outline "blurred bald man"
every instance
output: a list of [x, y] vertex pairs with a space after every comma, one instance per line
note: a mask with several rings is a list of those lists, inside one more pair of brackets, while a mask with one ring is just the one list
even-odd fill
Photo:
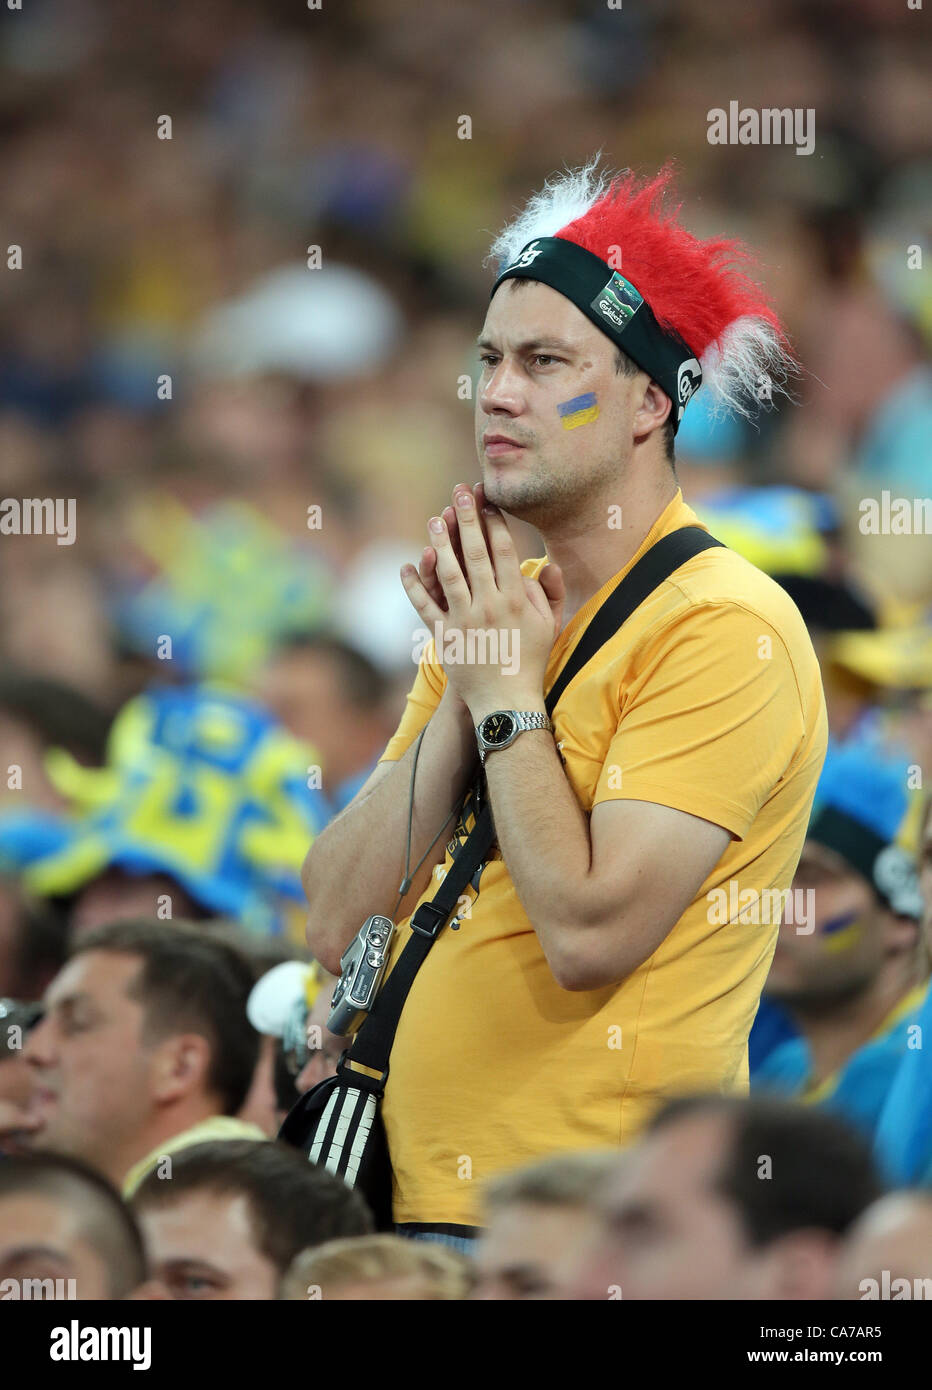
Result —
[[844, 1299], [915, 1299], [932, 1300], [932, 1191], [899, 1191], [887, 1195], [872, 1205], [853, 1226], [840, 1252], [837, 1273], [837, 1297]]
[[857, 1218], [882, 1193], [866, 1141], [838, 1117], [784, 1100], [713, 1095], [674, 1099], [656, 1113], [642, 1139], [623, 1154], [614, 1177], [601, 1184], [596, 1195], [601, 1218], [592, 1242], [580, 1250], [577, 1271], [567, 1289], [570, 1297], [594, 1300], [822, 1299], [830, 1297], [840, 1239]]
[[102, 1177], [76, 1159], [43, 1153], [5, 1159], [0, 1165], [0, 1297], [5, 1299], [72, 1298], [83, 1300], [120, 1300], [140, 1291], [147, 1274], [142, 1238], [135, 1219], [114, 1188]]

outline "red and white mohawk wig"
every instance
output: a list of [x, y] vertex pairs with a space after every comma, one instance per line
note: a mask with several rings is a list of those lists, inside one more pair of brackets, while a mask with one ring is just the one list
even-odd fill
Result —
[[[624, 337], [624, 309], [618, 309], [617, 295], [639, 309], [641, 298], [656, 322], [648, 325], [663, 350], [663, 334], [687, 347], [702, 369], [693, 380], [667, 371], [665, 380], [650, 369], [655, 360], [649, 347], [638, 362], [670, 393], [679, 390], [680, 412], [700, 379], [709, 394], [711, 414], [726, 412], [752, 417], [769, 392], [787, 394], [786, 381], [798, 371], [785, 332], [765, 293], [746, 272], [754, 262], [741, 242], [720, 237], [701, 241], [678, 223], [679, 207], [666, 205], [674, 172], [668, 163], [655, 177], [640, 181], [631, 171], [618, 175], [598, 171], [601, 152], [580, 168], [551, 176], [516, 218], [498, 234], [485, 261], [497, 262], [499, 282], [506, 272], [530, 278], [546, 263], [550, 237], [569, 242], [598, 258], [604, 265], [591, 264], [593, 273], [621, 271], [606, 284], [615, 313], [600, 300], [567, 291], [563, 285], [577, 284], [576, 271], [588, 263], [577, 255], [566, 280], [560, 273], [546, 281], [567, 294], [626, 351], [637, 336]], [[677, 401], [674, 395], [674, 423], [677, 419]]]

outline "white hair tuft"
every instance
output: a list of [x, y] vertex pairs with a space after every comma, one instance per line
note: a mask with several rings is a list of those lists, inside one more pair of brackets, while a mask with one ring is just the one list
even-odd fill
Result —
[[589, 210], [608, 190], [614, 176], [608, 171], [596, 172], [603, 153], [600, 149], [587, 163], [580, 168], [549, 176], [541, 190], [532, 195], [522, 212], [497, 235], [483, 264], [495, 261], [498, 272], [512, 263], [526, 244], [537, 237], [550, 237]]
[[724, 329], [719, 339], [708, 348], [700, 360], [703, 375], [702, 384], [712, 417], [727, 414], [736, 414], [752, 420], [757, 414], [756, 404], [780, 394], [794, 400], [789, 380], [799, 375], [799, 366], [773, 326], [761, 319], [742, 315]]

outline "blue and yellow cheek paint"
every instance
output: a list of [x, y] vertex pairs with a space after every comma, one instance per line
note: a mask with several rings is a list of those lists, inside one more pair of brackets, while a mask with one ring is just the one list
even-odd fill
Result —
[[574, 429], [582, 425], [595, 421], [600, 414], [595, 392], [587, 392], [557, 405], [557, 410], [565, 430]]
[[852, 948], [862, 939], [865, 924], [858, 911], [850, 911], [831, 918], [820, 928], [823, 948], [828, 954], [840, 954]]

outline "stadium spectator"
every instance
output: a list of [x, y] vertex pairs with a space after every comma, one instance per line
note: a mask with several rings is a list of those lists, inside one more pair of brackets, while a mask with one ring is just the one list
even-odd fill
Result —
[[277, 1298], [281, 1279], [298, 1253], [340, 1237], [363, 1236], [372, 1232], [372, 1217], [361, 1197], [343, 1182], [293, 1150], [274, 1142], [235, 1141], [197, 1144], [172, 1157], [170, 1174], [153, 1171], [140, 1185], [131, 1203], [144, 1235], [153, 1273], [175, 1299], [225, 1300], [230, 1299], [271, 1300]]
[[476, 1250], [478, 1278], [474, 1298], [486, 1300], [525, 1300], [565, 1298], [570, 1274], [566, 1261], [590, 1233], [596, 1212], [595, 1204], [600, 1184], [617, 1171], [620, 1160], [616, 1151], [562, 1155], [489, 1181], [484, 1188], [485, 1228]]
[[[682, 1089], [748, 1090], [747, 1044], [777, 932], [777, 920], [753, 933], [726, 917], [710, 931], [709, 892], [736, 884], [757, 896], [790, 887], [828, 740], [819, 666], [800, 614], [781, 587], [729, 547], [706, 548], [663, 580], [566, 688], [549, 719], [545, 699], [597, 611], [652, 546], [699, 523], [677, 483], [672, 444], [707, 350], [719, 364], [708, 385], [746, 413], [760, 413], [748, 383], [765, 371], [776, 383], [789, 369], [779, 320], [737, 266], [737, 247], [690, 236], [667, 201], [673, 173], [610, 180], [597, 159], [551, 178], [492, 244], [496, 269], [479, 345], [480, 371], [474, 414], [482, 487], [457, 486], [451, 505], [427, 525], [420, 567], [403, 566], [402, 583], [421, 624], [431, 633], [400, 724], [360, 796], [311, 846], [304, 866], [310, 949], [331, 972], [370, 912], [398, 912], [389, 969], [414, 933], [410, 918], [448, 870], [487, 794], [497, 842], [473, 876], [466, 917], [439, 937], [406, 1003], [394, 1040], [382, 1109], [395, 1180], [393, 1220], [416, 1235], [462, 1242], [477, 1238], [476, 1184], [462, 1182], [454, 1154], [470, 1153], [475, 1179], [559, 1151], [630, 1143], [661, 1099]], [[502, 512], [539, 528], [547, 555], [521, 565]], [[676, 333], [639, 346], [618, 328], [653, 321], [658, 312]], [[413, 795], [412, 883], [395, 905]], [[490, 1086], [524, 1101], [488, 1113]], [[496, 636], [495, 647], [471, 656], [466, 634]], [[461, 1066], [465, 1037], [473, 1038], [470, 1066]], [[610, 267], [622, 247], [624, 276]]]
[[830, 1297], [839, 1240], [864, 1209], [881, 1194], [865, 1141], [841, 1119], [776, 1099], [695, 1096], [672, 1101], [655, 1115], [643, 1140], [623, 1155], [615, 1177], [602, 1184], [599, 1203], [600, 1231], [586, 1250], [568, 1289], [573, 1296], [592, 1300], [613, 1299], [822, 1299]]
[[43, 1296], [87, 1300], [123, 1299], [140, 1290], [147, 1273], [145, 1253], [137, 1222], [117, 1193], [105, 1179], [82, 1162], [60, 1155], [39, 1153], [0, 1161], [0, 1297], [37, 1297], [35, 1292], [14, 1291], [26, 1281], [41, 1281]]
[[[891, 1184], [920, 1184], [932, 1187], [932, 1049], [923, 1041], [932, 1037], [932, 989], [930, 985], [918, 1014], [904, 1055], [892, 1079], [876, 1129], [875, 1151], [883, 1173]], [[923, 951], [927, 969], [932, 963], [932, 795], [927, 794], [920, 817], [917, 837], [919, 878], [923, 917]]]
[[474, 1281], [473, 1262], [465, 1256], [438, 1246], [412, 1242], [394, 1235], [380, 1234], [332, 1241], [297, 1256], [282, 1281], [280, 1298], [291, 1301], [318, 1299], [337, 1301], [433, 1301], [462, 1300], [468, 1297]]
[[235, 1118], [249, 1091], [258, 1056], [259, 1038], [245, 1016], [252, 979], [250, 966], [233, 948], [205, 939], [193, 927], [144, 921], [113, 924], [81, 938], [45, 995], [45, 1017], [31, 1030], [24, 1050], [35, 1080], [31, 1108], [41, 1123], [33, 1138], [37, 1146], [83, 1158], [129, 1195], [151, 1168], [183, 1147], [209, 1139], [264, 1138], [260, 1129]]
[[323, 788], [335, 811], [342, 810], [368, 778], [394, 727], [395, 714], [387, 709], [388, 681], [367, 657], [337, 637], [319, 634], [296, 637], [277, 648], [259, 680], [258, 696], [292, 734], [320, 752]]
[[870, 747], [853, 743], [831, 753], [818, 793], [818, 809], [806, 839], [793, 884], [792, 912], [785, 914], [766, 987], [766, 997], [788, 1010], [801, 1034], [776, 1046], [754, 1075], [755, 1087], [834, 1107], [872, 1136], [896, 1071], [907, 1051], [910, 1034], [927, 988], [927, 970], [919, 939], [920, 899], [912, 861], [893, 840], [907, 810], [905, 771]]

